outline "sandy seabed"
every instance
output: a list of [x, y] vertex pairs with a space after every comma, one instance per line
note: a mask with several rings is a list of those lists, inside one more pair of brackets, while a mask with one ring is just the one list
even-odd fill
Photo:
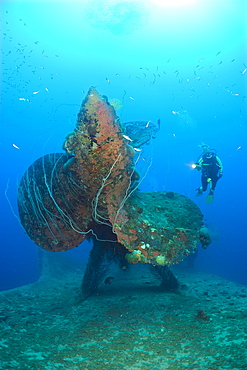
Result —
[[181, 370], [185, 369], [204, 370], [247, 370], [247, 288], [219, 277], [198, 271], [178, 268], [173, 271], [183, 286], [179, 293], [165, 292], [160, 290], [158, 280], [144, 267], [133, 266], [130, 271], [120, 271], [109, 286], [102, 283], [97, 294], [80, 302], [80, 286], [83, 272], [78, 269], [74, 272], [67, 272], [56, 278], [43, 278], [36, 283], [0, 293], [0, 370], [23, 370], [33, 369], [38, 370], [66, 369], [77, 370]]

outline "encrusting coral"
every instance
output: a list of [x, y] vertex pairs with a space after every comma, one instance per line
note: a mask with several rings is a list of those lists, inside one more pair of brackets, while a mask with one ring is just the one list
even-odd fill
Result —
[[76, 169], [72, 167], [71, 170], [76, 170], [80, 175], [84, 185], [90, 189], [88, 196], [92, 204], [92, 214], [95, 221], [107, 223], [115, 217], [127, 189], [131, 182], [134, 151], [127, 143], [123, 135], [119, 120], [113, 108], [106, 99], [101, 98], [97, 91], [91, 87], [87, 96], [82, 105], [78, 116], [76, 128], [74, 134], [69, 136], [66, 146], [66, 151], [69, 153], [73, 152], [76, 159]]
[[[76, 246], [93, 233], [99, 225], [110, 227], [116, 236], [117, 242], [122, 244], [130, 252], [126, 254], [126, 259], [131, 263], [141, 262], [164, 266], [176, 263], [194, 251], [201, 237], [200, 230], [203, 225], [201, 212], [193, 202], [184, 196], [171, 192], [160, 192], [142, 193], [137, 191], [139, 177], [135, 167], [135, 154], [151, 135], [151, 130], [158, 131], [154, 124], [140, 122], [135, 129], [134, 122], [128, 125], [135, 134], [138, 149], [134, 147], [134, 142], [126, 133], [117, 116], [113, 107], [109, 103], [106, 97], [101, 97], [97, 91], [92, 86], [81, 106], [78, 116], [75, 130], [66, 136], [63, 147], [67, 154], [56, 154], [45, 156], [36, 161], [25, 173], [19, 186], [18, 203], [21, 222], [29, 237], [42, 248], [54, 251], [67, 250]], [[136, 131], [140, 129], [140, 136]]]

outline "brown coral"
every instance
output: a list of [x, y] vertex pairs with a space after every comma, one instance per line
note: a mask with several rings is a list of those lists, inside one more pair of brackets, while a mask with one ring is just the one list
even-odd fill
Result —
[[134, 163], [134, 150], [128, 143], [122, 129], [113, 107], [91, 87], [81, 106], [78, 116], [75, 130], [66, 136], [63, 148], [67, 154], [55, 154], [42, 157], [27, 170], [20, 183], [18, 199], [19, 212], [22, 224], [30, 238], [43, 248], [54, 251], [67, 250], [81, 243], [98, 224], [105, 224], [111, 227], [117, 238], [118, 242], [122, 244], [131, 252], [128, 256], [129, 262], [134, 263], [138, 262], [165, 265], [170, 265], [178, 262], [194, 251], [201, 236], [202, 214], [196, 205], [186, 197], [173, 192], [140, 193], [133, 191], [133, 186], [139, 179]]

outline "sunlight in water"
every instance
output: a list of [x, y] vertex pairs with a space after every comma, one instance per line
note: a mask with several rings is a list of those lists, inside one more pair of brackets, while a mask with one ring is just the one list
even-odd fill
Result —
[[186, 6], [193, 5], [197, 3], [197, 0], [151, 0], [151, 2], [152, 2], [159, 6], [164, 7], [175, 7]]

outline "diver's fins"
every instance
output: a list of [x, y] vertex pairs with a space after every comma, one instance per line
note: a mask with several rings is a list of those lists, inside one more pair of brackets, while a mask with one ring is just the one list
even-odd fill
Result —
[[198, 187], [200, 188], [196, 189], [198, 191], [196, 195], [196, 198], [198, 196], [202, 196], [203, 194], [202, 188]]
[[213, 202], [214, 196], [213, 192], [210, 191], [210, 192], [207, 197], [206, 200], [206, 204], [212, 204]]

